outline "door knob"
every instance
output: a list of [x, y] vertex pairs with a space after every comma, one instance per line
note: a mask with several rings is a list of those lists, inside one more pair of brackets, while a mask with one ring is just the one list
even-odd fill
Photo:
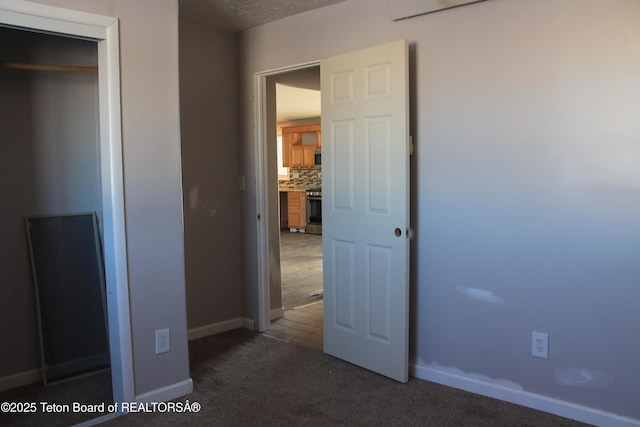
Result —
[[396, 228], [395, 231], [395, 235], [396, 237], [400, 237], [402, 234], [402, 232], [400, 228]]

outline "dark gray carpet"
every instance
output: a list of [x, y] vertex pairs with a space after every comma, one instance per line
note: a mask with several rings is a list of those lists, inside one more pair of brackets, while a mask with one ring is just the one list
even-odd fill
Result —
[[323, 298], [317, 296], [309, 296], [310, 292], [316, 291], [323, 288], [322, 277], [322, 236], [302, 233], [293, 233], [284, 230], [281, 234], [281, 284], [283, 304], [286, 310], [319, 301]]
[[578, 426], [582, 424], [530, 409], [416, 379], [401, 384], [321, 353], [263, 335], [244, 330], [238, 330], [190, 342], [190, 348], [192, 377], [194, 381], [194, 393], [177, 401], [199, 402], [203, 409], [197, 414], [129, 414], [103, 424], [109, 426], [172, 426], [179, 425], [208, 426], [324, 426], [328, 425], [373, 426]]

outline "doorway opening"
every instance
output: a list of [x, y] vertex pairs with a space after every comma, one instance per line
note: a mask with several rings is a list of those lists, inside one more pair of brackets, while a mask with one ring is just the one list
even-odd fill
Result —
[[271, 243], [268, 259], [277, 260], [269, 266], [269, 323], [264, 330], [271, 335], [321, 350], [323, 337], [323, 320], [321, 194], [322, 188], [320, 106], [320, 66], [316, 63], [268, 73], [261, 76], [264, 109], [256, 113], [263, 118], [261, 129], [264, 137], [262, 146], [266, 164], [261, 177], [268, 187], [265, 193], [265, 212], [272, 212], [275, 217], [266, 221], [265, 240]]
[[[324, 173], [323, 180], [325, 202], [323, 212], [323, 277], [325, 305], [323, 327], [323, 352], [402, 382], [408, 381], [409, 327], [409, 246], [410, 240], [409, 203], [409, 167], [410, 149], [409, 126], [409, 51], [406, 39], [325, 58], [321, 61], [322, 111], [322, 126], [330, 135], [325, 135], [322, 152]], [[256, 137], [258, 273], [258, 330], [268, 331], [270, 313], [265, 313], [272, 289], [265, 286], [269, 283], [273, 253], [269, 251], [272, 246], [264, 220], [270, 225], [270, 190], [277, 194], [275, 184], [272, 190], [265, 172], [269, 165], [264, 142], [268, 140], [267, 124], [274, 119], [275, 105], [269, 109], [267, 76], [279, 73], [255, 74]]]

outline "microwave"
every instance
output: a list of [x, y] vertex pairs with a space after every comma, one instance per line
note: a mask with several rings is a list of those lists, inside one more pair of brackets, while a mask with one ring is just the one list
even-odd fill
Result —
[[321, 149], [316, 149], [314, 155], [315, 159], [314, 164], [317, 166], [321, 165]]

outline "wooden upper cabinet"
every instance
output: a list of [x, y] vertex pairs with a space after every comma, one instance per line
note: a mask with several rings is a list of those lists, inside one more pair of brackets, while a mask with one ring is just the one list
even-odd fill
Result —
[[315, 164], [315, 151], [317, 146], [315, 145], [302, 145], [303, 156], [302, 162], [302, 166], [305, 167], [313, 167]]
[[291, 152], [294, 140], [294, 134], [284, 134], [283, 132], [282, 136], [283, 152], [282, 150], [283, 158], [283, 167], [291, 167], [292, 165]]
[[321, 124], [306, 125], [286, 127], [282, 128], [283, 162], [283, 167], [311, 167], [315, 165], [315, 149], [321, 148]]
[[290, 167], [301, 167], [304, 165], [303, 150], [303, 146], [299, 144], [297, 145], [293, 145], [291, 148], [290, 153], [291, 151], [290, 157], [291, 161], [290, 162]]

